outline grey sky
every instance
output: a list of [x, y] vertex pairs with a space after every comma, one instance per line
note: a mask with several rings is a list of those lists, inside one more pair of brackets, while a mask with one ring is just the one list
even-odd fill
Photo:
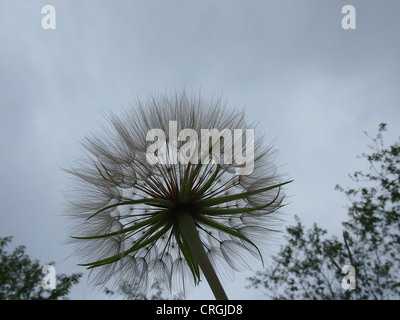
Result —
[[[68, 180], [60, 168], [82, 154], [78, 141], [85, 134], [99, 129], [99, 124], [104, 123], [100, 110], [117, 112], [136, 97], [185, 86], [189, 91], [201, 89], [204, 96], [223, 94], [233, 106], [246, 107], [248, 117], [258, 121], [268, 143], [273, 142], [280, 154], [276, 160], [282, 171], [295, 180], [287, 189], [291, 203], [284, 211], [287, 223], [291, 224], [296, 213], [307, 226], [315, 221], [333, 232], [340, 230], [340, 223], [345, 217], [346, 199], [333, 189], [336, 184], [348, 185], [347, 174], [363, 167], [364, 163], [355, 157], [368, 149], [364, 131], [374, 135], [380, 122], [388, 122], [387, 143], [399, 135], [400, 67], [400, 2], [396, 0], [371, 1], [308, 0], [240, 1], [209, 0], [201, 1], [150, 0], [136, 1], [71, 1], [0, 0], [0, 145], [1, 149], [0, 188], [2, 208], [0, 218], [0, 236], [13, 235], [15, 245], [26, 244], [28, 253], [42, 262], [55, 261], [57, 272], [69, 273], [85, 271], [73, 265], [79, 262], [73, 258], [63, 261], [72, 252], [72, 248], [61, 243], [67, 236], [62, 215], [64, 208], [62, 192]], [[241, 272], [234, 282], [225, 281], [228, 297], [235, 299], [262, 299], [261, 293], [244, 289], [244, 278], [253, 272]], [[357, 30], [345, 30], [341, 28], [342, 6], [350, 4], [356, 8]], [[41, 26], [42, 6], [52, 4], [56, 10], [56, 30], [44, 30]], [[76, 299], [105, 298], [101, 293], [85, 285], [86, 277], [71, 296]], [[205, 284], [189, 293], [188, 298], [214, 298]]]

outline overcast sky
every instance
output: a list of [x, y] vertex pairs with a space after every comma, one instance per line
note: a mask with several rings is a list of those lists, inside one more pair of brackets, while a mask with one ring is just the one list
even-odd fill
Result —
[[[0, 236], [14, 236], [13, 245], [25, 245], [30, 256], [44, 263], [55, 260], [57, 273], [85, 272], [74, 257], [65, 260], [73, 251], [71, 247], [61, 243], [68, 237], [62, 216], [65, 206], [62, 191], [66, 189], [67, 176], [59, 169], [83, 153], [78, 142], [86, 133], [98, 130], [104, 120], [100, 111], [119, 111], [136, 97], [185, 86], [188, 91], [201, 91], [205, 97], [222, 94], [232, 106], [246, 107], [248, 118], [257, 120], [265, 135], [266, 143], [272, 142], [280, 152], [276, 161], [282, 171], [295, 180], [286, 188], [291, 203], [284, 209], [286, 225], [292, 224], [297, 214], [308, 227], [315, 221], [335, 234], [346, 216], [346, 198], [334, 190], [335, 184], [349, 185], [348, 173], [365, 167], [365, 163], [356, 157], [367, 150], [368, 141], [363, 132], [376, 133], [380, 122], [388, 123], [387, 144], [400, 135], [400, 1], [396, 0], [251, 0], [214, 0], [70, 1], [0, 0], [0, 191], [1, 199]], [[247, 283], [244, 279], [254, 272], [243, 272], [236, 275], [236, 281], [224, 281], [228, 297], [235, 299], [263, 299], [259, 292], [243, 289]], [[102, 292], [87, 285], [85, 276], [71, 294], [73, 299], [100, 299], [107, 298]], [[356, 10], [356, 30], [344, 30], [341, 25], [343, 5], [352, 4]], [[56, 10], [56, 30], [42, 29], [42, 6], [52, 4]], [[214, 299], [206, 283], [188, 293], [188, 299]]]

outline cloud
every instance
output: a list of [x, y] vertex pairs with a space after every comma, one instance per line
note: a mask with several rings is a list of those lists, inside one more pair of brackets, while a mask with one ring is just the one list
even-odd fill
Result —
[[337, 231], [346, 212], [340, 206], [345, 200], [333, 190], [335, 183], [346, 184], [347, 174], [363, 166], [356, 158], [368, 143], [363, 134], [364, 129], [375, 134], [379, 122], [388, 122], [388, 139], [398, 136], [399, 101], [400, 45], [398, 41], [400, 5], [398, 1], [353, 1], [357, 14], [357, 29], [345, 31], [341, 27], [343, 1], [197, 1], [120, 1], [116, 2], [80, 1], [51, 1], [57, 12], [57, 30], [42, 30], [41, 1], [24, 1], [3, 1], [0, 5], [0, 125], [2, 213], [0, 217], [0, 234], [16, 236], [16, 242], [27, 245], [33, 254], [44, 260], [59, 259], [59, 264], [72, 250], [59, 243], [63, 238], [62, 193], [66, 180], [60, 168], [81, 153], [77, 140], [87, 133], [98, 130], [103, 122], [100, 109], [118, 111], [127, 106], [134, 97], [185, 85], [188, 90], [202, 88], [203, 95], [224, 94], [232, 105], [246, 106], [248, 117], [259, 122], [259, 128], [278, 149], [283, 171], [296, 180], [289, 188], [292, 202], [286, 209], [287, 221], [296, 213], [307, 223], [318, 222]]

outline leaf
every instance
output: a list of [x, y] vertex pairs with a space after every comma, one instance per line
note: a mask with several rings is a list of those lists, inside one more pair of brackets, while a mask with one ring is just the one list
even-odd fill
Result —
[[202, 223], [214, 228], [223, 232], [231, 235], [247, 242], [255, 247], [261, 259], [263, 266], [264, 266], [263, 258], [257, 246], [250, 240], [246, 237], [240, 233], [215, 221], [209, 218], [207, 218], [201, 215], [197, 215], [196, 214], [195, 219]]
[[197, 261], [194, 257], [191, 251], [184, 238], [179, 234], [178, 233], [177, 229], [176, 228], [175, 236], [176, 240], [181, 251], [191, 271], [196, 285], [200, 282], [200, 272], [199, 265]]
[[238, 214], [247, 213], [259, 210], [261, 210], [273, 204], [277, 199], [280, 193], [280, 188], [279, 186], [279, 190], [275, 198], [270, 202], [262, 206], [253, 207], [239, 208], [227, 208], [223, 209], [213, 208], [204, 208], [200, 207], [197, 212], [210, 215], [221, 215], [234, 214]]
[[218, 173], [220, 168], [220, 164], [218, 164], [217, 163], [216, 168], [215, 172], [212, 175], [203, 186], [196, 194], [194, 197], [194, 199], [197, 199], [203, 195], [206, 190], [208, 190], [211, 185], [214, 181]]
[[79, 237], [71, 236], [71, 238], [76, 239], [85, 240], [98, 239], [115, 236], [118, 235], [138, 229], [150, 224], [154, 223], [163, 218], [169, 211], [170, 210], [167, 210], [160, 213], [158, 213], [153, 216], [130, 227], [117, 231], [111, 233], [93, 236]]
[[[172, 224], [167, 223], [161, 231], [151, 237], [150, 236], [157, 230], [166, 222], [168, 218], [166, 216], [165, 219], [161, 219], [156, 223], [143, 235], [137, 240], [131, 248], [123, 252], [108, 258], [104, 259], [98, 261], [85, 264], [78, 264], [81, 266], [88, 266], [88, 269], [96, 267], [114, 262], [120, 259], [128, 254], [141, 248], [149, 243], [153, 242], [156, 238], [161, 236], [168, 231]], [[146, 240], [144, 239], [149, 238]]]
[[255, 190], [242, 193], [224, 196], [198, 200], [194, 202], [194, 205], [199, 206], [206, 207], [228, 202], [241, 199], [254, 195], [266, 192], [273, 189], [278, 188], [293, 181], [294, 180], [291, 180], [286, 182], [278, 184], [265, 188]]
[[111, 208], [124, 205], [140, 204], [145, 203], [143, 204], [157, 205], [161, 205], [162, 207], [173, 208], [175, 207], [175, 203], [172, 201], [164, 199], [158, 198], [146, 198], [144, 199], [134, 200], [123, 202], [122, 202], [108, 206], [96, 212], [92, 215], [87, 218], [86, 221], [90, 219], [99, 213]]

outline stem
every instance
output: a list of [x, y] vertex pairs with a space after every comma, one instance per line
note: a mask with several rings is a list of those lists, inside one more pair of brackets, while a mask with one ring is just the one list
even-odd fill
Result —
[[180, 230], [191, 251], [193, 255], [200, 267], [214, 295], [217, 300], [229, 300], [214, 269], [211, 264], [208, 258], [203, 245], [198, 234], [198, 232], [193, 219], [188, 209], [181, 209], [178, 213], [178, 222]]

